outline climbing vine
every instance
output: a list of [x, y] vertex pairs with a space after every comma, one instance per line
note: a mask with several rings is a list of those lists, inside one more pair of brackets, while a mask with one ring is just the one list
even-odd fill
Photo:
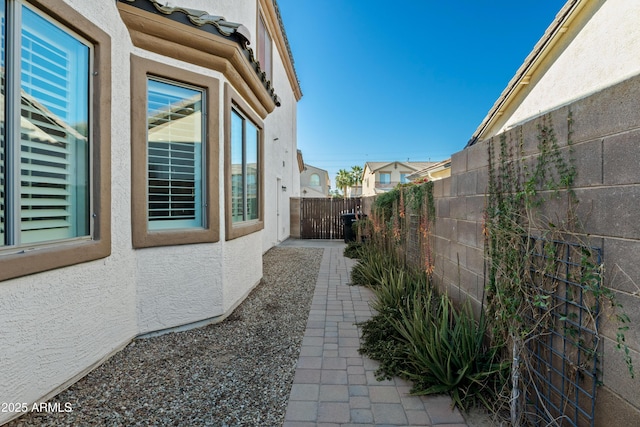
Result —
[[[509, 406], [512, 425], [518, 425], [524, 421], [524, 412], [533, 412], [546, 419], [561, 415], [572, 404], [578, 405], [577, 388], [583, 388], [589, 373], [593, 372], [592, 384], [597, 382], [597, 354], [600, 335], [598, 331], [601, 308], [607, 304], [617, 310], [616, 318], [619, 323], [617, 338], [619, 348], [623, 349], [630, 375], [635, 376], [624, 335], [629, 319], [624, 313], [613, 292], [603, 284], [603, 264], [599, 249], [589, 245], [586, 236], [582, 234], [576, 212], [578, 200], [573, 189], [577, 172], [572, 161], [572, 117], [568, 114], [567, 146], [561, 149], [550, 116], [542, 116], [537, 128], [537, 148], [535, 156], [527, 153], [522, 126], [488, 142], [489, 184], [483, 229], [487, 263], [486, 286], [487, 316], [491, 323], [492, 338], [506, 349], [503, 357], [512, 359], [510, 390], [504, 397]], [[563, 407], [555, 415], [541, 396], [552, 384], [545, 384], [535, 372], [544, 369], [553, 370], [558, 363], [563, 363]], [[553, 347], [563, 341], [562, 362], [553, 353]]]

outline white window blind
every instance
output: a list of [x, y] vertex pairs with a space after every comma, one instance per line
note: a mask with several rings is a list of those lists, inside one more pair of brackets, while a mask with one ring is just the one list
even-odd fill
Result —
[[160, 229], [194, 227], [203, 227], [203, 183], [202, 179], [203, 145], [202, 105], [203, 91], [149, 78], [148, 83], [148, 229]]
[[[89, 67], [90, 47], [74, 35], [25, 5], [15, 9], [16, 21], [22, 23], [17, 39], [19, 48], [19, 62], [4, 65], [3, 89], [18, 87], [9, 98], [3, 90], [2, 104], [9, 123], [19, 123], [19, 131], [9, 132], [9, 139], [3, 138], [2, 159], [2, 205], [1, 212], [3, 229], [2, 244], [14, 246], [65, 239], [89, 235], [89, 147], [88, 143]], [[7, 214], [18, 216], [8, 221]], [[3, 64], [5, 60], [5, 47], [3, 43]], [[18, 163], [9, 168], [9, 162]], [[3, 24], [3, 37], [6, 30]]]

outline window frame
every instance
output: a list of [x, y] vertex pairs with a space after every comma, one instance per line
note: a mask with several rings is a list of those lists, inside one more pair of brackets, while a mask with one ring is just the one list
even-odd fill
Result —
[[[258, 115], [250, 109], [247, 104], [228, 83], [225, 83], [224, 91], [225, 93], [224, 119], [225, 129], [225, 140], [224, 149], [225, 157], [224, 161], [225, 165], [225, 176], [224, 180], [225, 196], [225, 236], [226, 240], [231, 240], [257, 232], [264, 228], [264, 126]], [[258, 201], [258, 218], [240, 222], [233, 222], [232, 215], [232, 177], [231, 154], [231, 125], [232, 109], [235, 109], [243, 115], [245, 119], [250, 120], [258, 130], [258, 181], [257, 185], [258, 193], [257, 197]]]
[[[111, 41], [109, 35], [61, 0], [31, 0], [27, 2], [15, 1], [16, 8], [26, 3], [69, 34], [80, 37], [91, 44], [91, 55], [89, 59], [89, 175], [89, 235], [62, 240], [4, 247], [0, 248], [0, 281], [104, 258], [111, 254], [111, 200], [110, 187], [111, 165]], [[6, 97], [4, 102], [12, 102], [11, 97]], [[7, 32], [12, 28], [7, 24]]]
[[[265, 74], [267, 80], [273, 82], [273, 39], [266, 23], [267, 21], [259, 7], [258, 9], [257, 26], [256, 32], [257, 36], [257, 42], [256, 47], [257, 53], [256, 58], [260, 64], [260, 68]], [[258, 59], [264, 55], [264, 63]], [[267, 52], [267, 42], [270, 44]]]
[[314, 187], [319, 187], [323, 186], [321, 184], [320, 175], [316, 173], [312, 173], [310, 176], [309, 181], [309, 186]]
[[[219, 241], [219, 180], [218, 176], [219, 154], [219, 79], [189, 71], [150, 59], [140, 57], [132, 54], [130, 59], [131, 65], [131, 172], [132, 242], [134, 248], [141, 248], [201, 243], [213, 243]], [[167, 82], [185, 85], [201, 89], [205, 93], [203, 123], [204, 129], [203, 151], [205, 158], [202, 168], [204, 192], [203, 197], [204, 208], [203, 217], [203, 227], [150, 230], [148, 226], [148, 183], [147, 120], [147, 82], [149, 77], [154, 77]]]

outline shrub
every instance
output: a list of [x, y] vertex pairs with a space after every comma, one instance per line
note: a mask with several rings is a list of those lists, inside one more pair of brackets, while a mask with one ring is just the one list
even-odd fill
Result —
[[414, 382], [413, 394], [427, 394], [448, 393], [459, 407], [465, 408], [479, 400], [488, 407], [497, 395], [508, 374], [509, 362], [499, 362], [501, 348], [485, 346], [486, 326], [483, 315], [479, 323], [475, 320], [469, 302], [465, 303], [460, 310], [456, 310], [447, 294], [434, 299], [426, 295], [418, 295], [411, 310], [403, 311], [401, 319], [392, 320], [393, 326], [403, 342], [403, 346], [406, 350], [406, 368], [402, 373], [404, 377]]
[[348, 258], [355, 259], [361, 258], [360, 257], [360, 253], [362, 245], [362, 243], [354, 242], [348, 242], [347, 245], [344, 250], [343, 255]]
[[386, 274], [391, 270], [396, 270], [399, 268], [394, 256], [389, 254], [385, 251], [373, 245], [368, 244], [364, 244], [359, 251], [359, 262], [352, 268], [351, 275], [351, 284], [366, 286], [374, 288], [379, 286]]

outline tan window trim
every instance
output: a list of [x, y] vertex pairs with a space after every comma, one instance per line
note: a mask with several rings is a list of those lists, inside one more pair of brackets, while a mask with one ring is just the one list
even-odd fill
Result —
[[[218, 141], [219, 129], [219, 79], [203, 75], [137, 56], [131, 54], [131, 138], [132, 182], [132, 236], [134, 248], [216, 242], [219, 240], [219, 145]], [[205, 212], [206, 228], [148, 231], [147, 190], [147, 76], [154, 76], [203, 88], [206, 93], [206, 129], [205, 152], [207, 157], [203, 171], [206, 187], [205, 201], [207, 208]]]
[[[224, 112], [225, 139], [224, 150], [224, 155], [225, 173], [224, 177], [225, 195], [225, 230], [226, 240], [231, 240], [257, 232], [264, 229], [264, 126], [258, 115], [251, 110], [248, 105], [228, 83], [225, 83], [224, 88], [225, 99]], [[259, 137], [258, 158], [259, 163], [258, 186], [259, 190], [258, 195], [259, 216], [257, 220], [235, 223], [232, 222], [231, 177], [232, 173], [231, 166], [231, 112], [232, 108], [236, 108], [246, 116], [259, 130]]]
[[52, 18], [74, 31], [92, 44], [94, 48], [92, 86], [92, 126], [91, 130], [92, 146], [92, 188], [91, 211], [94, 215], [92, 238], [67, 241], [59, 244], [44, 245], [9, 255], [0, 255], [0, 281], [108, 257], [111, 252], [111, 165], [110, 161], [111, 151], [111, 40], [109, 36], [90, 21], [69, 6], [63, 0], [31, 0], [30, 3]]

